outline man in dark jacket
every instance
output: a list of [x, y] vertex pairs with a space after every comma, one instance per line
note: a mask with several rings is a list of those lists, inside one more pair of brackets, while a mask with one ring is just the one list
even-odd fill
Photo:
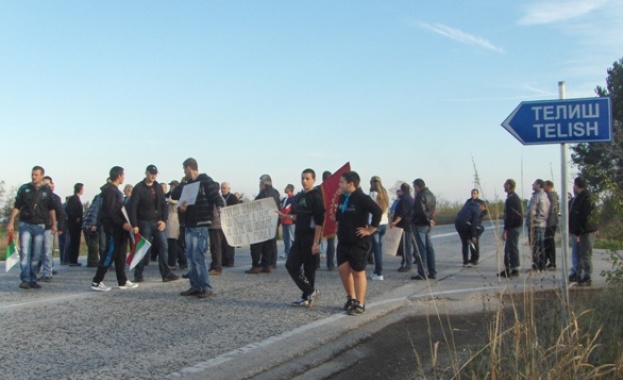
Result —
[[[276, 257], [277, 253], [276, 248], [276, 235], [277, 231], [275, 231], [275, 236], [271, 239], [260, 243], [252, 244], [251, 245], [252, 268], [244, 272], [250, 274], [267, 273], [271, 273], [273, 267], [276, 263]], [[279, 192], [272, 186], [272, 181], [270, 176], [266, 174], [260, 177], [260, 193], [256, 196], [255, 200], [267, 198], [274, 198], [277, 209], [279, 208], [280, 196]]]
[[338, 225], [337, 235], [338, 241], [336, 253], [337, 262], [341, 280], [347, 295], [346, 311], [350, 315], [360, 315], [365, 313], [365, 297], [367, 289], [367, 282], [365, 270], [368, 252], [371, 246], [371, 237], [377, 229], [380, 223], [382, 211], [375, 201], [363, 192], [359, 186], [360, 178], [356, 172], [350, 171], [342, 174], [339, 185], [342, 192], [338, 204], [336, 218]]
[[81, 266], [82, 264], [78, 260], [80, 252], [81, 234], [81, 230], [83, 214], [83, 206], [80, 197], [83, 193], [84, 189], [84, 185], [81, 183], [76, 183], [74, 186], [74, 194], [68, 199], [66, 204], [67, 222], [67, 230], [69, 234], [69, 246], [68, 250], [69, 262], [69, 266]]
[[[476, 246], [480, 232], [481, 222], [481, 215], [486, 208], [485, 202], [479, 202], [473, 199], [467, 201], [463, 207], [459, 212], [455, 220], [455, 227], [461, 240], [462, 246], [463, 267], [472, 267], [478, 263], [479, 257]], [[471, 251], [471, 258], [468, 256]]]
[[206, 174], [198, 172], [198, 162], [193, 158], [187, 158], [183, 164], [184, 172], [187, 183], [183, 187], [199, 183], [198, 191], [195, 203], [189, 206], [185, 200], [178, 206], [183, 215], [185, 230], [185, 239], [186, 255], [189, 269], [188, 276], [190, 283], [190, 288], [179, 295], [183, 296], [195, 296], [199, 298], [208, 298], [214, 295], [210, 281], [205, 255], [208, 247], [208, 228], [212, 223], [215, 205], [220, 210], [224, 205], [223, 199], [220, 194], [218, 184]]
[[504, 254], [504, 261], [505, 269], [497, 275], [504, 278], [512, 278], [520, 276], [517, 269], [520, 265], [519, 258], [519, 250], [518, 243], [523, 223], [523, 214], [521, 200], [515, 192], [516, 182], [512, 179], [507, 179], [504, 185], [504, 190], [507, 194], [504, 210], [504, 230], [501, 239], [505, 241]]
[[[235, 263], [235, 247], [229, 245], [226, 240], [225, 240], [221, 247], [222, 255], [222, 266], [227, 267], [234, 267]], [[239, 199], [235, 194], [231, 193], [231, 185], [227, 182], [223, 182], [221, 185], [221, 194], [225, 201], [225, 206], [230, 206], [235, 205], [239, 203]]]
[[592, 251], [597, 228], [593, 220], [593, 211], [594, 207], [591, 193], [588, 189], [586, 180], [582, 177], [577, 177], [574, 181], [574, 192], [577, 194], [571, 206], [569, 218], [569, 232], [575, 236], [577, 264], [576, 276], [581, 286], [591, 286], [592, 262]]
[[401, 239], [398, 249], [398, 255], [402, 256], [401, 265], [397, 272], [408, 272], [411, 270], [413, 259], [413, 238], [410, 220], [413, 208], [413, 199], [410, 194], [411, 189], [408, 183], [402, 183], [398, 191], [399, 197], [397, 205], [394, 211], [390, 228], [398, 227], [403, 229], [403, 233]]
[[[173, 274], [168, 265], [168, 244], [166, 234], [166, 222], [168, 218], [168, 207], [162, 186], [157, 181], [158, 168], [154, 165], [148, 165], [145, 174], [145, 179], [134, 186], [129, 204], [129, 213], [130, 223], [134, 226], [133, 230], [134, 234], [139, 234], [153, 243], [152, 249], [157, 249], [159, 269], [163, 282], [178, 281], [179, 277]], [[140, 283], [145, 281], [143, 275], [144, 267], [149, 263], [150, 255], [146, 255], [136, 266], [134, 272], [134, 282]]]
[[123, 199], [123, 195], [117, 187], [123, 183], [125, 177], [123, 167], [116, 166], [110, 169], [109, 180], [105, 185], [101, 187], [102, 206], [99, 217], [105, 236], [105, 254], [101, 259], [97, 270], [91, 285], [91, 289], [95, 291], [111, 291], [110, 287], [106, 286], [103, 282], [105, 276], [114, 261], [117, 280], [120, 289], [130, 289], [135, 288], [139, 285], [127, 280], [125, 272], [125, 265], [126, 253], [124, 249], [124, 243], [128, 237], [128, 232], [132, 230], [132, 226], [125, 218], [122, 212], [124, 206]]
[[302, 292], [302, 296], [293, 302], [294, 306], [312, 307], [319, 296], [319, 292], [315, 287], [315, 275], [319, 262], [320, 245], [322, 229], [325, 218], [325, 209], [320, 189], [314, 187], [316, 179], [315, 171], [311, 169], [305, 169], [301, 175], [302, 192], [294, 196], [291, 210], [287, 213], [283, 211], [277, 212], [281, 217], [295, 222], [294, 235], [294, 240], [286, 262], [286, 269], [295, 283]]
[[430, 234], [431, 230], [435, 225], [434, 217], [436, 213], [436, 198], [426, 185], [423, 179], [419, 178], [413, 181], [413, 183], [416, 194], [414, 204], [412, 223], [414, 227], [414, 234], [418, 249], [415, 256], [418, 268], [418, 275], [411, 277], [415, 280], [436, 279], [436, 273], [435, 253]]

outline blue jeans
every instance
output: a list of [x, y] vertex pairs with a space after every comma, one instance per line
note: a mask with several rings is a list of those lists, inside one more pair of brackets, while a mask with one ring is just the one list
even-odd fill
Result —
[[288, 256], [293, 242], [294, 240], [295, 229], [295, 225], [293, 224], [288, 225], [282, 224], [282, 230], [284, 245], [285, 246], [284, 251], [286, 257]]
[[189, 270], [188, 274], [191, 287], [200, 291], [211, 290], [210, 280], [205, 255], [208, 250], [208, 227], [185, 227], [186, 256]]
[[545, 265], [545, 227], [534, 227], [531, 232], [532, 234], [532, 241], [531, 239], [532, 247], [533, 269], [543, 270]]
[[436, 277], [437, 271], [436, 272], [435, 253], [430, 235], [431, 227], [426, 225], [414, 225], [413, 228], [418, 251], [414, 254], [418, 268], [418, 274], [423, 277]]
[[374, 255], [375, 267], [373, 273], [379, 276], [383, 275], [382, 248], [382, 240], [386, 232], [387, 225], [380, 225], [372, 236], [372, 250]]
[[45, 224], [32, 224], [24, 222], [19, 222], [20, 256], [20, 265], [21, 271], [20, 278], [22, 282], [36, 283], [37, 279], [37, 275], [42, 255], [44, 254]]
[[44, 235], [44, 253], [41, 258], [41, 273], [42, 277], [47, 278], [51, 278], [52, 276], [53, 262], [54, 236], [51, 231], [46, 229]]
[[[138, 224], [140, 234], [146, 239], [153, 243], [151, 248], [153, 251], [154, 248], [158, 250], [158, 263], [161, 276], [164, 279], [172, 275], [172, 273], [168, 266], [168, 243], [165, 231], [158, 231], [158, 220], [138, 220], [137, 224]], [[150, 254], [146, 254], [144, 258], [135, 266], [134, 276], [135, 280], [143, 280], [143, 275], [144, 267], [148, 264], [150, 259], [151, 259]], [[154, 244], [154, 240], [157, 240]]]
[[569, 234], [569, 236], [571, 247], [571, 257], [572, 265], [569, 271], [569, 275], [573, 276], [577, 274], [578, 260], [577, 250], [576, 235], [572, 234]]
[[576, 243], [576, 250], [577, 262], [576, 275], [580, 278], [590, 278], [592, 273], [592, 252], [595, 239], [595, 233], [587, 233], [579, 235], [580, 241]]

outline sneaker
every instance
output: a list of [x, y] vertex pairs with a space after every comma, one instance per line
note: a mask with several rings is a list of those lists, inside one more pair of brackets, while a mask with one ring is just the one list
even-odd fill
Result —
[[463, 264], [463, 267], [466, 268], [472, 268], [473, 266], [474, 265], [470, 262]]
[[19, 286], [19, 288], [24, 289], [30, 289], [31, 287], [30, 288], [30, 283], [28, 282], [22, 281]]
[[41, 289], [41, 287], [37, 282], [33, 282], [31, 283], [30, 284], [30, 288], [33, 289]]
[[181, 296], [197, 296], [201, 292], [199, 289], [193, 288], [191, 286], [191, 288], [185, 291], [181, 292], [180, 293]]
[[318, 299], [320, 295], [320, 293], [318, 290], [314, 290], [314, 291], [311, 295], [307, 297], [308, 301], [309, 301], [307, 306], [310, 307], [314, 306]]
[[91, 289], [95, 291], [97, 291], [106, 292], [111, 290], [111, 287], [106, 286], [103, 282], [97, 283], [93, 282], [91, 286]]
[[343, 309], [347, 312], [354, 306], [355, 298], [351, 297], [352, 296], [347, 296], [347, 301], [344, 306]]
[[176, 281], [180, 279], [180, 277], [171, 273], [170, 275], [164, 278], [163, 277], [163, 282], [171, 282]]
[[371, 281], [383, 281], [385, 276], [381, 275], [372, 274], [370, 278]]
[[123, 285], [121, 285], [120, 284], [119, 289], [131, 289], [139, 287], [137, 286], [139, 285], [128, 280], [125, 281], [127, 282]]
[[355, 300], [354, 299], [353, 306], [348, 310], [347, 315], [357, 316], [365, 314], [365, 305], [360, 304], [359, 301]]
[[547, 271], [554, 271], [556, 270], [556, 266], [552, 264], [548, 264], [546, 268]]
[[200, 291], [196, 296], [198, 298], [210, 298], [214, 296], [215, 294], [215, 293], [209, 290], [202, 290], [204, 291]]
[[309, 300], [303, 296], [299, 298], [291, 303], [293, 305], [291, 306], [302, 307], [308, 307], [309, 305]]

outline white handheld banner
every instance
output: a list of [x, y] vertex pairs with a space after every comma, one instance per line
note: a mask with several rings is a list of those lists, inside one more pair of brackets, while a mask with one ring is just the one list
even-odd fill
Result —
[[230, 246], [244, 246], [269, 240], [276, 236], [278, 221], [277, 206], [273, 198], [262, 199], [226, 207], [221, 209], [221, 223], [223, 231], [227, 241]]

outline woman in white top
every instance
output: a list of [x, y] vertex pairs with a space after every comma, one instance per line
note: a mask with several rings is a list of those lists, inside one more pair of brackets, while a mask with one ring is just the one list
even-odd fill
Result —
[[388, 216], [387, 214], [389, 206], [389, 199], [387, 191], [383, 186], [380, 177], [376, 176], [373, 176], [370, 181], [370, 197], [378, 204], [382, 211], [382, 216], [380, 224], [377, 230], [372, 236], [372, 249], [374, 256], [374, 260], [375, 266], [374, 271], [370, 278], [373, 281], [384, 280], [383, 274], [382, 249], [382, 239], [386, 232], [388, 221]]

